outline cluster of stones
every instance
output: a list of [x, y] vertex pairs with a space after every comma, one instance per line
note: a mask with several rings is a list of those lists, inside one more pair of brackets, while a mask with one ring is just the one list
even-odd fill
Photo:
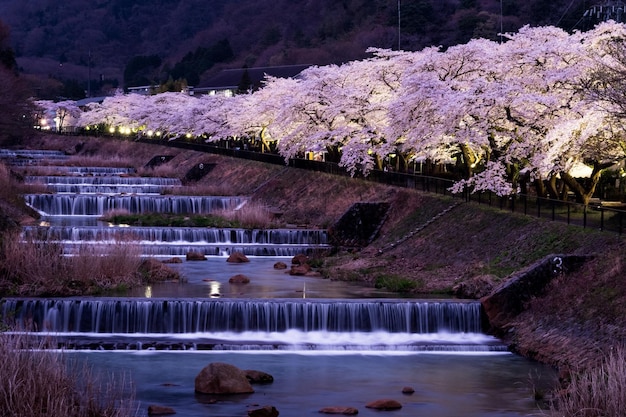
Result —
[[[213, 362], [204, 367], [195, 378], [194, 390], [197, 394], [218, 395], [249, 394], [255, 393], [252, 384], [268, 384], [274, 381], [273, 376], [265, 372], [256, 370], [242, 370], [233, 365], [220, 362]], [[379, 410], [396, 410], [402, 408], [402, 404], [398, 401], [393, 399], [378, 399], [366, 404], [364, 407]], [[247, 410], [248, 417], [276, 417], [280, 414], [274, 405], [259, 406]], [[319, 409], [319, 413], [328, 414], [357, 415], [359, 410], [353, 407], [335, 406], [330, 406]], [[148, 407], [148, 416], [177, 414], [173, 408], [157, 404], [153, 404]], [[403, 387], [402, 394], [411, 394], [415, 391], [410, 387]]]
[[320, 276], [319, 272], [313, 270], [310, 264], [310, 260], [308, 256], [304, 254], [298, 254], [292, 258], [290, 267], [283, 262], [277, 262], [273, 265], [275, 269], [290, 269], [287, 271], [290, 275], [297, 276]]

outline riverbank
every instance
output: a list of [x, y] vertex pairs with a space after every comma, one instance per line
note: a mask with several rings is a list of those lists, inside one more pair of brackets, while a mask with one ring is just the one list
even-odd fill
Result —
[[[330, 227], [356, 202], [383, 202], [389, 204], [388, 214], [375, 240], [365, 248], [341, 252], [324, 259], [324, 274], [333, 279], [356, 281], [368, 286], [383, 282], [411, 282], [412, 293], [449, 295], [462, 286], [466, 294], [478, 297], [514, 273], [553, 253], [591, 255], [592, 259], [576, 272], [556, 278], [544, 293], [532, 299], [527, 305], [527, 309], [506, 325], [502, 337], [514, 350], [525, 356], [565, 369], [592, 364], [626, 340], [626, 284], [623, 280], [626, 249], [624, 238], [617, 235], [519, 215], [435, 195], [348, 178], [173, 148], [109, 139], [36, 135], [22, 145], [34, 149], [60, 149], [92, 162], [117, 160], [119, 164], [130, 164], [145, 172], [182, 178], [201, 163], [210, 169], [189, 186], [202, 187], [208, 193], [252, 196], [253, 200], [271, 209], [282, 224], [291, 227]], [[170, 161], [152, 170], [144, 167], [153, 157], [163, 155], [172, 157]], [[11, 212], [10, 217], [22, 224], [28, 223], [28, 218]]]

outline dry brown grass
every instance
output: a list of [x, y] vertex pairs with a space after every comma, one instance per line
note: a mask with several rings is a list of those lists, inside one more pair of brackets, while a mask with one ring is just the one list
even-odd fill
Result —
[[144, 177], [154, 177], [179, 178], [185, 173], [181, 173], [179, 168], [172, 164], [167, 163], [153, 167], [149, 167], [143, 166], [137, 167], [136, 175]]
[[273, 214], [269, 208], [261, 202], [255, 201], [248, 201], [234, 210], [223, 210], [217, 211], [213, 214], [232, 222], [235, 222], [243, 228], [254, 229], [263, 229], [277, 227]]
[[229, 187], [219, 183], [215, 184], [201, 184], [189, 185], [178, 187], [166, 187], [161, 194], [180, 195], [203, 196], [228, 196], [233, 195]]
[[30, 240], [22, 241], [18, 234], [4, 238], [0, 247], [1, 270], [0, 293], [27, 296], [59, 296], [96, 294], [104, 291], [129, 288], [142, 284], [142, 276], [137, 272], [141, 262], [140, 249], [137, 245], [121, 242], [104, 245], [82, 247], [77, 255], [71, 257], [63, 256], [63, 246], [56, 242]]
[[626, 409], [626, 352], [623, 346], [612, 350], [602, 363], [598, 366], [573, 375], [569, 384], [566, 389], [558, 393], [555, 405], [551, 411], [551, 416], [556, 417], [622, 417]]
[[45, 350], [46, 342], [31, 340], [26, 336], [7, 334], [0, 334], [0, 410], [0, 415], [8, 417], [49, 417], [53, 416], [74, 417], [126, 417], [139, 415], [133, 390], [125, 376], [110, 375], [106, 377], [95, 374], [88, 366], [68, 361], [62, 352]]

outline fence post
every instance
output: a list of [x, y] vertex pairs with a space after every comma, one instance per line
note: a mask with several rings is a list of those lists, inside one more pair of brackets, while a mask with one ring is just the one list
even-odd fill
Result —
[[540, 218], [541, 218], [541, 198], [538, 198], [536, 199], [537, 203], [537, 217]]
[[569, 225], [571, 220], [570, 216], [571, 210], [571, 204], [570, 202], [566, 202], [567, 206], [567, 224]]
[[600, 211], [600, 230], [604, 230], [604, 209], [601, 207], [599, 207]]
[[586, 228], [587, 220], [587, 205], [584, 205], [583, 210], [583, 228]]

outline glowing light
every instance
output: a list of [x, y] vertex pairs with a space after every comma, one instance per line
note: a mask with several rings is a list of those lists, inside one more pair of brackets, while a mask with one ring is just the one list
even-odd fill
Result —
[[155, 133], [151, 130], [149, 130], [148, 129], [147, 134], [148, 137], [152, 137], [154, 134]]
[[109, 132], [111, 133], [115, 133], [115, 126], [114, 128], [113, 126], [109, 128]]
[[192, 137], [191, 133], [188, 133], [185, 135], [187, 139], [190, 139]]
[[216, 281], [210, 281], [210, 289], [209, 293], [211, 298], [219, 298], [220, 296], [220, 283]]

